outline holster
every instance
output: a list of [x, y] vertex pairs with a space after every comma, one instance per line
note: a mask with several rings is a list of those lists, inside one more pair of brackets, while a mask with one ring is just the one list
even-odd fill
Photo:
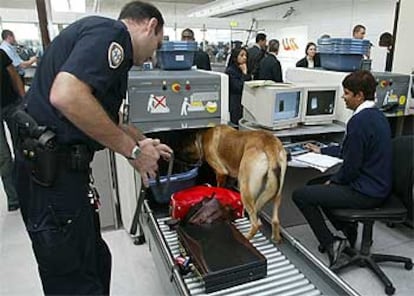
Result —
[[27, 160], [29, 160], [31, 171], [31, 176], [33, 181], [41, 186], [48, 187], [52, 186], [57, 176], [59, 169], [66, 169], [81, 172], [87, 172], [89, 169], [91, 161], [93, 157], [93, 152], [90, 151], [87, 146], [82, 144], [76, 145], [49, 147], [38, 146], [34, 140], [29, 138], [24, 140], [22, 146], [22, 153]]
[[21, 151], [24, 157], [29, 161], [32, 180], [36, 183], [42, 186], [47, 187], [52, 186], [56, 177], [58, 168], [58, 156], [56, 147], [44, 147], [37, 145], [36, 141], [30, 138], [26, 138], [22, 143], [21, 147]]

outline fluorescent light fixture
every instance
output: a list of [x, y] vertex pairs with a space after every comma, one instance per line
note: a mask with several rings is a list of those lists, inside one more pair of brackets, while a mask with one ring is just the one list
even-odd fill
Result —
[[298, 1], [300, 0], [217, 0], [197, 7], [196, 9], [190, 10], [188, 16], [193, 17], [224, 17], [253, 11], [264, 8], [281, 5]]

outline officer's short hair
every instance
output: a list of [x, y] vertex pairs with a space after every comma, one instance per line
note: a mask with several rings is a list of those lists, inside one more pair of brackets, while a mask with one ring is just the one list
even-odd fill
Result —
[[271, 52], [278, 52], [279, 50], [280, 43], [279, 42], [277, 39], [271, 39], [268, 44], [268, 51]]
[[380, 35], [379, 44], [379, 46], [384, 47], [388, 47], [392, 46], [393, 42], [393, 37], [390, 32], [385, 32]]
[[194, 31], [189, 28], [187, 28], [183, 30], [181, 34], [181, 39], [188, 39], [195, 40], [194, 35]]
[[127, 3], [122, 9], [118, 18], [119, 20], [124, 19], [129, 19], [134, 21], [139, 22], [152, 18], [157, 18], [158, 24], [155, 30], [156, 35], [161, 30], [164, 25], [164, 20], [160, 11], [156, 7], [151, 4], [139, 1], [132, 1], [134, 2]]
[[2, 40], [4, 40], [10, 36], [14, 36], [13, 32], [9, 30], [5, 29], [6, 30], [3, 30], [1, 34]]
[[361, 30], [366, 30], [366, 27], [360, 24], [359, 24], [355, 26], [354, 27], [352, 32], [353, 34], [354, 35]]
[[370, 71], [364, 70], [358, 70], [346, 76], [343, 81], [342, 84], [343, 87], [351, 91], [355, 95], [360, 91], [364, 94], [365, 100], [369, 100], [373, 101], [375, 98], [375, 94], [377, 83], [374, 77]]
[[266, 34], [262, 33], [258, 33], [256, 36], [256, 43], [260, 42], [258, 41], [262, 41], [266, 40], [267, 37]]

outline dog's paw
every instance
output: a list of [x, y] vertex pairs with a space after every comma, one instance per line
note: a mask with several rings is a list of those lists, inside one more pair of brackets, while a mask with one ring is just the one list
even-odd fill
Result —
[[281, 237], [280, 236], [277, 238], [276, 238], [272, 236], [272, 241], [276, 243], [277, 244], [281, 244], [283, 241]]

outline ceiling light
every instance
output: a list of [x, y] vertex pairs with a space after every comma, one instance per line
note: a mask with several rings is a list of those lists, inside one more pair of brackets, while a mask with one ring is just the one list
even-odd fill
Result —
[[190, 10], [188, 15], [191, 17], [223, 17], [238, 14], [249, 12], [269, 7], [281, 5], [298, 1], [300, 0], [217, 0], [197, 7], [196, 9]]

